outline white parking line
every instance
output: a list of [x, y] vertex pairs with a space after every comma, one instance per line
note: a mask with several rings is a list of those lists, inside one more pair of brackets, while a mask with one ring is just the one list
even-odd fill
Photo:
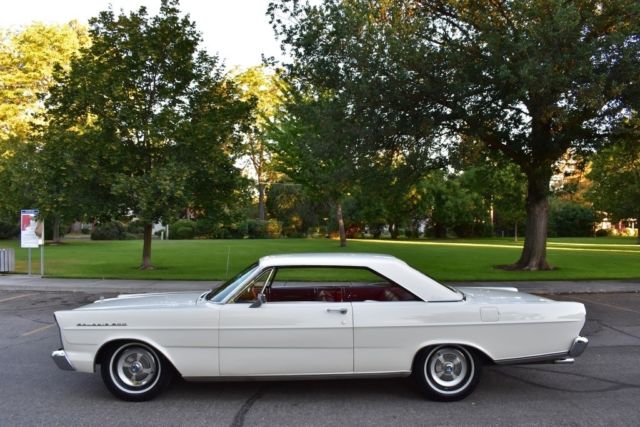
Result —
[[21, 336], [29, 336], [45, 330], [55, 326], [55, 323], [51, 324], [48, 324], [39, 328], [33, 330], [25, 333], [21, 334]]
[[29, 293], [31, 294], [26, 294], [10, 297], [2, 299], [0, 299], [0, 303], [9, 301], [22, 298], [32, 296], [37, 294], [35, 293]]

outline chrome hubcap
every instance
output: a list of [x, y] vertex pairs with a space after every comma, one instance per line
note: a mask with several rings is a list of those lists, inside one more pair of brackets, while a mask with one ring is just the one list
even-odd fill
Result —
[[455, 348], [442, 348], [435, 352], [430, 359], [428, 363], [428, 368], [430, 376], [439, 386], [446, 388], [450, 388], [458, 386], [465, 378], [469, 369], [467, 358], [461, 351]]
[[153, 382], [156, 377], [158, 371], [157, 362], [152, 352], [147, 349], [142, 347], [134, 346], [126, 349], [121, 353], [117, 360], [116, 367], [117, 376], [121, 383], [127, 386], [138, 388], [143, 387]]

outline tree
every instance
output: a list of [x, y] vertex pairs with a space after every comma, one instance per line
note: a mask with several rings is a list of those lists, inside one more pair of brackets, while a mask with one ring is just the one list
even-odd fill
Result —
[[441, 169], [431, 172], [421, 180], [418, 190], [422, 197], [421, 205], [426, 212], [429, 227], [432, 234], [437, 238], [445, 238], [449, 230], [453, 231], [459, 237], [468, 237], [476, 235], [482, 235], [484, 226], [487, 222], [488, 212], [483, 202], [482, 195], [464, 186], [464, 180], [459, 176], [453, 175], [447, 176]]
[[[640, 219], [640, 145], [639, 141], [640, 133], [640, 121], [636, 118], [623, 127], [618, 135], [618, 143], [597, 153], [591, 160], [591, 170], [587, 177], [592, 181], [587, 197], [593, 202], [595, 209], [608, 213], [618, 219], [633, 218]], [[640, 244], [640, 234], [637, 242]]]
[[[232, 200], [239, 173], [233, 166], [232, 154], [236, 125], [247, 113], [232, 83], [226, 80], [217, 59], [198, 49], [200, 38], [193, 22], [187, 17], [180, 17], [177, 0], [162, 0], [158, 16], [149, 17], [144, 7], [128, 14], [105, 11], [90, 20], [91, 46], [81, 50], [80, 56], [72, 61], [70, 71], [59, 73], [47, 107], [55, 133], [73, 132], [79, 136], [89, 128], [94, 152], [102, 173], [108, 177], [109, 203], [104, 205], [100, 215], [133, 214], [144, 224], [144, 241], [141, 269], [151, 268], [152, 223], [169, 221], [190, 205], [204, 206], [212, 194], [219, 197], [218, 204], [222, 205]], [[75, 144], [67, 144], [67, 149], [74, 150]]]
[[47, 181], [37, 175], [40, 144], [36, 141], [46, 127], [43, 114], [44, 100], [48, 97], [50, 85], [54, 82], [53, 74], [56, 67], [67, 69], [73, 56], [83, 47], [88, 45], [89, 38], [86, 28], [73, 21], [64, 25], [47, 25], [36, 23], [16, 31], [0, 30], [0, 187], [3, 195], [0, 207], [0, 214], [14, 219], [21, 208], [39, 207], [43, 216], [47, 213], [42, 204], [40, 196]]
[[47, 25], [40, 23], [35, 23], [18, 31], [0, 30], [0, 92], [0, 124], [0, 143], [12, 137], [24, 140], [32, 131], [32, 125], [39, 123], [42, 118], [39, 114], [44, 110], [43, 98], [48, 94], [49, 87], [53, 82], [53, 75], [55, 67], [67, 68], [71, 59], [80, 49], [89, 43], [88, 31], [75, 20], [63, 25]]
[[[591, 1], [521, 0], [508, 2], [443, 0], [355, 1], [346, 2], [326, 0], [317, 7], [296, 1], [282, 0], [270, 6], [271, 18], [287, 50], [293, 58], [293, 69], [349, 98], [352, 103], [351, 109], [374, 126], [392, 127], [383, 122], [397, 123], [398, 118], [414, 118], [415, 122], [438, 125], [449, 144], [459, 143], [463, 139], [473, 140], [503, 154], [518, 166], [527, 178], [527, 223], [525, 244], [520, 258], [511, 268], [529, 270], [549, 269], [546, 254], [549, 185], [554, 162], [569, 149], [592, 149], [606, 142], [606, 136], [626, 112], [637, 93], [640, 69], [640, 4], [634, 0]], [[374, 92], [367, 81], [377, 82], [379, 86]]]
[[276, 168], [297, 183], [303, 186], [314, 200], [328, 200], [335, 208], [338, 224], [341, 248], [347, 245], [342, 206], [342, 202], [349, 192], [355, 180], [355, 166], [352, 152], [355, 127], [345, 117], [345, 106], [340, 98], [330, 93], [318, 93], [306, 94], [290, 89], [282, 112], [270, 130], [270, 137], [278, 143], [274, 145]]
[[258, 197], [258, 216], [259, 220], [265, 220], [265, 184], [270, 180], [272, 173], [270, 168], [271, 152], [267, 135], [268, 128], [274, 119], [282, 100], [281, 88], [283, 84], [276, 75], [268, 73], [264, 66], [252, 67], [234, 77], [242, 93], [243, 100], [254, 103], [254, 109], [252, 110], [253, 120], [244, 132], [243, 153], [248, 159], [257, 181]]

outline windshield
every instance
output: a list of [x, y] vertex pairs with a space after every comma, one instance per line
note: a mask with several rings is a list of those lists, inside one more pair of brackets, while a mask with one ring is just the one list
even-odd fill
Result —
[[236, 287], [243, 282], [250, 276], [254, 273], [258, 266], [258, 263], [254, 263], [229, 280], [210, 292], [207, 296], [206, 299], [213, 302], [220, 302], [224, 300], [229, 294], [233, 292]]

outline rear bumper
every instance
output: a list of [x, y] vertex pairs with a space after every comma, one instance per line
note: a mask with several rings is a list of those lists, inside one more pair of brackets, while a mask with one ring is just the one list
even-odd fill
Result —
[[581, 355], [587, 347], [588, 343], [589, 342], [587, 338], [581, 336], [577, 336], [579, 337], [575, 338], [569, 350], [568, 356], [574, 358], [572, 357], [577, 357]]
[[70, 362], [64, 350], [60, 349], [52, 352], [51, 356], [53, 360], [59, 368], [63, 370], [74, 371], [75, 369]]

